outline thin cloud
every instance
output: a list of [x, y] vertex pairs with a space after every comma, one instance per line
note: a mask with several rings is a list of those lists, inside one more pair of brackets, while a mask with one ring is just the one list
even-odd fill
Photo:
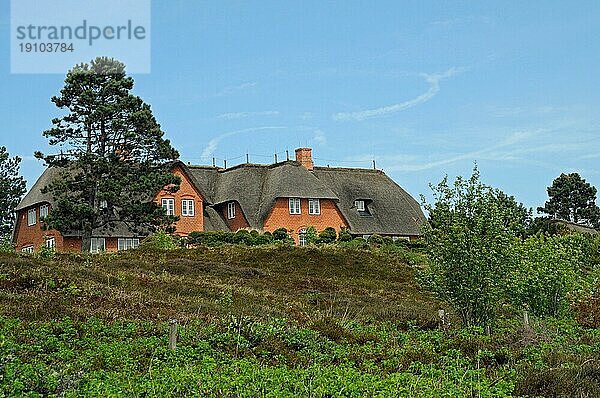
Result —
[[246, 112], [224, 113], [217, 116], [218, 119], [231, 120], [239, 119], [244, 118], [260, 116], [275, 116], [279, 115], [279, 111], [261, 111], [259, 112]]
[[232, 136], [253, 132], [284, 129], [288, 127], [282, 126], [266, 126], [260, 127], [250, 128], [232, 131], [221, 134], [214, 138], [209, 141], [208, 144], [201, 154], [201, 159], [206, 160], [208, 159], [213, 155], [219, 144], [222, 140]]
[[255, 87], [259, 84], [256, 82], [247, 82], [234, 86], [230, 86], [225, 88], [219, 92], [214, 96], [218, 97], [225, 96], [233, 94], [236, 92], [247, 90]]
[[320, 145], [326, 145], [327, 141], [327, 139], [325, 133], [321, 130], [318, 129], [314, 131], [314, 135], [312, 139], [313, 142]]
[[333, 119], [338, 121], [353, 120], [360, 121], [371, 118], [384, 116], [408, 109], [428, 101], [434, 97], [440, 91], [440, 81], [464, 71], [464, 68], [452, 68], [443, 73], [437, 74], [420, 74], [429, 85], [429, 89], [424, 93], [413, 99], [396, 104], [378, 108], [355, 112], [341, 113], [337, 113], [333, 115]]

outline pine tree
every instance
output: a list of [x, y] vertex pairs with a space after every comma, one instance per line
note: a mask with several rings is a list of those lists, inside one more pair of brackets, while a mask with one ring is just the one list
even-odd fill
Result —
[[580, 176], [578, 173], [565, 174], [563, 173], [553, 181], [553, 185], [547, 188], [549, 198], [544, 207], [538, 207], [538, 212], [545, 213], [554, 218], [568, 221], [580, 224], [591, 225], [597, 228], [600, 227], [600, 208], [595, 204], [597, 189]]
[[134, 79], [126, 76], [124, 64], [114, 59], [102, 57], [94, 60], [89, 64], [79, 64], [67, 73], [64, 86], [59, 95], [52, 98], [52, 102], [59, 108], [67, 111], [66, 115], [52, 120], [53, 128], [43, 132], [50, 145], [61, 147], [60, 153], [48, 155], [37, 152], [36, 157], [44, 159], [48, 167], [61, 167], [60, 178], [54, 180], [42, 190], [51, 194], [54, 200], [54, 205], [45, 221], [47, 227], [61, 231], [81, 231], [83, 251], [89, 251], [94, 230], [101, 228], [114, 228], [117, 222], [124, 222], [131, 231], [142, 232], [154, 229], [159, 226], [172, 224], [175, 218], [167, 216], [164, 210], [151, 200], [155, 194], [167, 185], [172, 192], [177, 191], [180, 180], [170, 172], [170, 165], [180, 156], [168, 140], [163, 138], [164, 133], [152, 113], [150, 106], [139, 97], [131, 94]]
[[15, 220], [15, 215], [14, 211], [26, 189], [26, 184], [23, 178], [19, 174], [19, 166], [21, 159], [17, 157], [10, 158], [8, 151], [3, 145], [0, 149], [0, 243], [8, 238], [13, 228]]

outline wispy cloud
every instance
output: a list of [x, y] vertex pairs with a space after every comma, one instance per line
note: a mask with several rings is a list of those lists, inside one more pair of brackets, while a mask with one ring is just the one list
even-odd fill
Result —
[[429, 85], [429, 89], [424, 93], [415, 98], [400, 103], [378, 108], [354, 112], [347, 112], [337, 113], [333, 115], [333, 119], [338, 121], [351, 120], [355, 120], [359, 121], [371, 118], [384, 116], [398, 112], [418, 105], [428, 101], [434, 97], [440, 90], [440, 82], [445, 79], [464, 71], [466, 68], [451, 68], [445, 72], [437, 74], [419, 74]]
[[262, 116], [275, 116], [279, 115], [279, 111], [261, 111], [257, 112], [246, 112], [224, 113], [217, 116], [218, 119], [231, 120], [251, 117]]
[[227, 132], [219, 135], [210, 140], [201, 155], [201, 159], [205, 160], [209, 159], [214, 153], [218, 146], [221, 141], [229, 137], [248, 133], [253, 132], [265, 131], [274, 130], [286, 129], [288, 127], [282, 126], [264, 126], [262, 127], [257, 127], [238, 130]]
[[215, 95], [217, 97], [225, 96], [233, 94], [237, 92], [247, 90], [255, 87], [259, 84], [256, 82], [245, 82], [238, 85], [226, 87]]
[[312, 139], [313, 142], [320, 145], [326, 145], [327, 141], [326, 135], [325, 134], [322, 130], [318, 129], [314, 131], [314, 135]]

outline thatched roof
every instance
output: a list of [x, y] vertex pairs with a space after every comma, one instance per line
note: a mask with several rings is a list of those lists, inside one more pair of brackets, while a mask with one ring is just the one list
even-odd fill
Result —
[[[315, 167], [313, 171], [308, 170], [296, 161], [286, 161], [269, 165], [245, 164], [226, 169], [204, 166], [195, 166], [178, 163], [204, 198], [204, 218], [205, 230], [227, 230], [227, 224], [218, 210], [219, 206], [226, 202], [237, 201], [251, 227], [258, 229], [262, 228], [277, 199], [290, 197], [328, 199], [336, 201], [339, 209], [349, 225], [349, 231], [354, 234], [413, 235], [420, 235], [420, 225], [425, 222], [425, 218], [417, 202], [405, 191], [381, 171], [368, 169]], [[58, 176], [58, 169], [49, 168], [45, 171], [19, 205], [17, 211], [42, 202], [52, 203], [52, 197], [41, 194], [41, 189]], [[364, 200], [368, 212], [359, 212], [354, 206], [355, 200]], [[118, 234], [123, 234], [129, 229], [124, 225], [118, 228]]]
[[[354, 234], [410, 235], [421, 235], [420, 227], [426, 220], [420, 207], [416, 200], [384, 173], [378, 170], [345, 168], [314, 167], [314, 174], [321, 182], [331, 188], [339, 198], [338, 207], [346, 219], [349, 225], [349, 231]], [[357, 200], [364, 200], [367, 212], [359, 212], [353, 203]]]

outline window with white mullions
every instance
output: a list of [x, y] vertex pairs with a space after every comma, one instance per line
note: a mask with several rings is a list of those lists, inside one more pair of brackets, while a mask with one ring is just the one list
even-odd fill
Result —
[[301, 214], [300, 199], [301, 198], [289, 198], [289, 213], [292, 214]]
[[182, 201], [182, 216], [194, 216], [195, 211], [194, 210], [194, 200], [185, 199], [183, 200]]
[[106, 249], [105, 238], [97, 238], [93, 237], [92, 239], [91, 237], [91, 250], [90, 248], [91, 253], [98, 253], [106, 251]]
[[307, 233], [306, 229], [302, 229], [298, 231], [299, 245], [302, 246], [306, 246], [307, 242]]
[[47, 237], [45, 241], [45, 246], [48, 248], [54, 249], [56, 246], [56, 242], [55, 237]]
[[139, 238], [119, 238], [118, 241], [118, 250], [121, 251], [125, 250], [134, 249], [138, 247], [139, 245]]
[[356, 200], [354, 203], [357, 210], [358, 211], [365, 211], [365, 201], [363, 200]]
[[161, 201], [162, 206], [165, 210], [167, 215], [173, 216], [175, 215], [174, 204], [174, 199], [170, 198], [163, 198]]
[[318, 199], [309, 199], [308, 203], [309, 205], [309, 214], [314, 215], [320, 215], [320, 200]]
[[37, 222], [36, 213], [36, 209], [29, 209], [27, 215], [28, 222], [28, 226], [32, 226], [36, 224]]
[[227, 215], [228, 219], [234, 219], [236, 216], [236, 209], [235, 202], [229, 202], [227, 205]]
[[49, 206], [47, 205], [41, 205], [40, 208], [39, 213], [40, 211], [40, 219], [42, 220], [48, 216], [49, 210]]

